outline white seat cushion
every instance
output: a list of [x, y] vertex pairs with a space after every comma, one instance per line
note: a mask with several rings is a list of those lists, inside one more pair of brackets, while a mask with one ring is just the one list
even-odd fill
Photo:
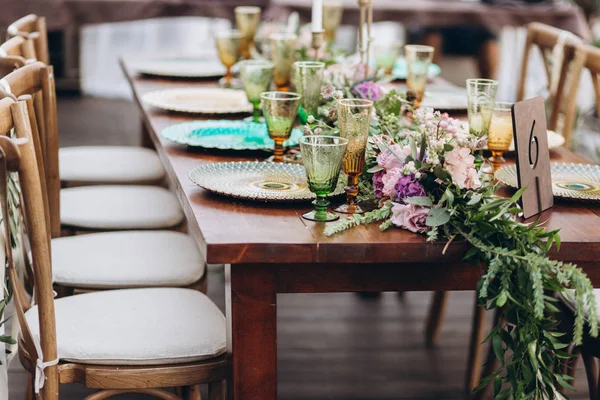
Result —
[[62, 285], [82, 288], [101, 289], [164, 286], [180, 287], [190, 285], [200, 280], [205, 272], [205, 264], [200, 251], [191, 237], [183, 233], [171, 231], [125, 231], [119, 232], [98, 233], [52, 239], [52, 261], [54, 282]]
[[175, 195], [164, 188], [153, 186], [130, 186], [109, 185], [105, 186], [92, 186], [61, 189], [60, 202], [61, 223], [68, 226], [92, 229], [157, 229], [174, 227], [183, 221], [184, 215]]
[[125, 146], [82, 146], [62, 148], [59, 151], [59, 160], [60, 176], [62, 181], [78, 183], [105, 184], [148, 183], [158, 181], [165, 176], [165, 171], [156, 153], [148, 148]]
[[[91, 364], [130, 365], [149, 365], [183, 363], [207, 359], [222, 355], [226, 350], [226, 326], [225, 317], [213, 302], [203, 293], [189, 289], [167, 288], [152, 288], [148, 289], [130, 289], [88, 293], [57, 299], [55, 305], [58, 354], [60, 360]], [[39, 335], [38, 308], [34, 307], [26, 313], [26, 319], [34, 335]]]

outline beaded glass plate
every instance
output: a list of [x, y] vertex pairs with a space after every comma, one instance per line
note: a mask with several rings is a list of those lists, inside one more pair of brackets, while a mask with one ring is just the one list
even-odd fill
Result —
[[[587, 164], [551, 163], [552, 190], [555, 197], [578, 200], [600, 202], [600, 166]], [[518, 184], [517, 174], [515, 165], [509, 165], [501, 168], [495, 173], [496, 178], [501, 182], [509, 186], [516, 188]]]
[[[242, 199], [269, 202], [300, 202], [313, 200], [315, 196], [308, 188], [304, 166], [298, 164], [257, 162], [225, 162], [202, 165], [191, 170], [188, 175], [194, 183], [208, 191], [227, 196]], [[336, 190], [329, 196], [334, 196], [344, 193], [344, 181], [341, 176]]]
[[[274, 147], [274, 142], [268, 135], [266, 124], [246, 121], [210, 120], [208, 121], [196, 121], [188, 122], [172, 125], [164, 129], [161, 134], [164, 138], [177, 143], [193, 146], [208, 148], [243, 150], [272, 150]], [[284, 142], [284, 146], [294, 146], [298, 144], [298, 139], [304, 134], [298, 129], [294, 129], [291, 134], [290, 138]]]
[[145, 94], [142, 99], [142, 101], [154, 107], [166, 110], [189, 113], [208, 114], [249, 113], [252, 111], [252, 106], [248, 101], [245, 92], [240, 90], [217, 88], [210, 88], [181, 88], [156, 91]]
[[225, 75], [225, 68], [222, 64], [215, 60], [210, 60], [199, 58], [190, 58], [181, 57], [175, 58], [154, 59], [137, 62], [134, 65], [135, 70], [141, 74], [163, 77], [190, 78], [200, 78], [219, 77]]

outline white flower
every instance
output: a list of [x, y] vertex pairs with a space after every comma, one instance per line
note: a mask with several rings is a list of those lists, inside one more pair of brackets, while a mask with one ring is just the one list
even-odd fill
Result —
[[314, 119], [313, 115], [309, 115], [307, 119], [307, 122], [311, 124], [315, 122], [315, 117]]
[[315, 127], [314, 134], [317, 135], [321, 134], [323, 130], [321, 129], [323, 128], [317, 127], [316, 129]]
[[334, 95], [335, 98], [337, 99], [341, 99], [345, 96], [344, 95], [343, 91], [339, 90], [337, 90]]
[[329, 117], [330, 113], [328, 109], [324, 109], [322, 112], [323, 116], [325, 116], [327, 118]]

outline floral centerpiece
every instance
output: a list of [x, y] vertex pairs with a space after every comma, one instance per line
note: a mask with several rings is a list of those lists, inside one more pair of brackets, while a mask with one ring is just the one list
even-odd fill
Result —
[[340, 222], [326, 227], [325, 235], [333, 235], [361, 224], [378, 222], [381, 230], [399, 228], [423, 235], [430, 241], [446, 241], [448, 246], [454, 241], [467, 242], [472, 246], [463, 259], [488, 266], [477, 288], [480, 303], [488, 309], [499, 309], [502, 317], [488, 337], [501, 367], [490, 376], [483, 379], [480, 388], [493, 381], [496, 399], [563, 398], [557, 388], [569, 385], [570, 377], [562, 373], [561, 360], [570, 357], [564, 350], [569, 344], [562, 342], [553, 314], [558, 311], [549, 292], [567, 293], [575, 299], [576, 313], [573, 342], [581, 343], [586, 316], [589, 323], [589, 334], [597, 336], [596, 305], [592, 286], [588, 278], [577, 266], [552, 260], [547, 255], [551, 248], [561, 246], [558, 232], [545, 230], [539, 221], [527, 224], [519, 221], [521, 189], [508, 199], [495, 194], [497, 187], [491, 184], [477, 167], [474, 153], [486, 146], [486, 139], [472, 135], [464, 129], [459, 121], [432, 109], [413, 110], [404, 94], [394, 91], [385, 94], [374, 80], [339, 83], [331, 80], [323, 87], [323, 97], [331, 103], [323, 109], [322, 117], [305, 126], [306, 133], [313, 134], [326, 130], [335, 131], [335, 100], [340, 97], [355, 96], [375, 100], [375, 115], [373, 119], [361, 189], [362, 200], [370, 200], [375, 206], [373, 210], [361, 215], [353, 215]]

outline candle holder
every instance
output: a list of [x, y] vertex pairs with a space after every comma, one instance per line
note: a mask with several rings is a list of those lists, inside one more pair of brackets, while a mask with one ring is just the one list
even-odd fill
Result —
[[318, 61], [320, 58], [320, 50], [322, 47], [324, 43], [325, 39], [325, 31], [323, 30], [320, 30], [316, 31], [312, 31], [312, 35], [311, 46], [315, 53], [314, 59]]

